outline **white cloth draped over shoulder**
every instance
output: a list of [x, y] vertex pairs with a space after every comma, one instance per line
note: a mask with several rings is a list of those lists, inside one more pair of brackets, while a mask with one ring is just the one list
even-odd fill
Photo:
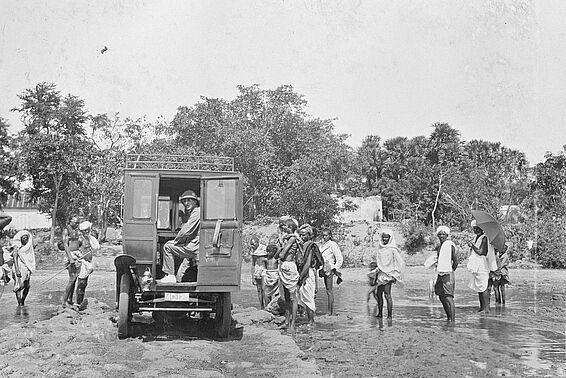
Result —
[[339, 270], [342, 266], [343, 262], [343, 257], [340, 249], [337, 243], [332, 240], [329, 240], [320, 247], [320, 251], [324, 260], [324, 271], [328, 276], [333, 269]]
[[[33, 238], [30, 232], [25, 230], [21, 230], [15, 235], [13, 239], [13, 243], [16, 247], [18, 251], [18, 255], [20, 266], [24, 265], [27, 270], [29, 270], [30, 274], [35, 272], [36, 268], [35, 253], [33, 245]], [[28, 235], [29, 239], [27, 243], [22, 246], [21, 241], [21, 236]], [[23, 271], [22, 276], [23, 278]]]
[[[488, 263], [487, 256], [479, 255], [472, 250], [467, 263], [467, 269], [472, 273], [472, 277], [469, 283], [469, 288], [477, 292], [483, 292], [487, 289], [490, 269]], [[490, 245], [485, 234], [481, 234], [476, 240], [474, 244], [477, 248], [480, 248], [482, 243], [483, 238], [485, 238], [488, 245], [488, 255], [489, 251]]]
[[[17, 262], [21, 277], [16, 277], [15, 265], [12, 266], [12, 271], [14, 278], [14, 290], [15, 292], [23, 289], [22, 283], [30, 279], [32, 273], [34, 273], [36, 269], [35, 253], [33, 245], [33, 238], [30, 232], [26, 230], [20, 230], [14, 237], [12, 242], [17, 250], [18, 256]], [[20, 239], [25, 235], [29, 236], [28, 242], [23, 246]]]
[[309, 268], [308, 276], [305, 279], [302, 285], [298, 289], [298, 293], [297, 298], [300, 305], [307, 307], [314, 312], [316, 310], [315, 299], [316, 281], [316, 277], [313, 268]]
[[437, 268], [438, 273], [448, 273], [453, 271], [452, 262], [452, 247], [456, 247], [452, 240], [445, 240], [442, 244], [438, 253]]
[[389, 242], [384, 245], [382, 240], [379, 241], [379, 246], [376, 255], [376, 260], [378, 271], [377, 284], [385, 284], [394, 278], [397, 281], [401, 282], [401, 270], [405, 267], [405, 263], [401, 255], [397, 246], [393, 232], [389, 230], [383, 230], [381, 235], [386, 234], [390, 236]]

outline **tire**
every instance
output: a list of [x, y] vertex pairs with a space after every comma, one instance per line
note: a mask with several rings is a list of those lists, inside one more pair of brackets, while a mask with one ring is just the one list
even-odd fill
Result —
[[217, 337], [223, 339], [227, 338], [229, 336], [231, 325], [231, 293], [219, 293], [216, 308], [215, 324]]
[[131, 319], [132, 313], [132, 309], [130, 297], [131, 296], [130, 289], [130, 278], [128, 273], [124, 273], [121, 277], [119, 300], [118, 311], [118, 339], [124, 339], [130, 336], [130, 329], [129, 324]]

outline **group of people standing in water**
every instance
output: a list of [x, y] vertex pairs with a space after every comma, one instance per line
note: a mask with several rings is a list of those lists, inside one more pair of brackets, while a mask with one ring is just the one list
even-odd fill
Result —
[[323, 278], [328, 298], [327, 315], [335, 315], [333, 287], [335, 278], [338, 285], [342, 282], [340, 270], [343, 262], [343, 256], [337, 243], [332, 240], [332, 232], [328, 229], [322, 229], [320, 242], [315, 242], [315, 229], [309, 224], [300, 225], [296, 220], [288, 216], [284, 216], [279, 219], [279, 234], [272, 236], [267, 245], [261, 244], [257, 236], [253, 236], [250, 242], [252, 261], [252, 283], [257, 287], [258, 297], [261, 308], [274, 312], [283, 310], [285, 314], [285, 322], [281, 327], [294, 332], [296, 328], [296, 319], [300, 310], [305, 312], [308, 322], [308, 326], [313, 326], [316, 308], [315, 301], [318, 285], [317, 277]]
[[[476, 221], [472, 221], [471, 227], [475, 235], [474, 239], [467, 242], [470, 249], [470, 253], [466, 267], [472, 275], [468, 287], [478, 293], [479, 305], [478, 312], [490, 313], [491, 290], [495, 291], [496, 304], [505, 304], [505, 286], [510, 283], [508, 267], [509, 259], [506, 244], [500, 252], [490, 243], [482, 228], [477, 225]], [[425, 262], [425, 266], [436, 269], [437, 276], [433, 291], [439, 298], [445, 311], [447, 320], [452, 325], [455, 321], [455, 307], [454, 302], [455, 280], [455, 272], [458, 265], [458, 259], [456, 251], [456, 246], [449, 238], [451, 229], [445, 225], [437, 228], [436, 234], [440, 242], [434, 255]]]
[[[341, 250], [337, 243], [332, 240], [332, 232], [328, 229], [323, 229], [315, 244], [315, 229], [309, 224], [299, 226], [296, 220], [289, 217], [282, 217], [279, 222], [279, 235], [272, 237], [267, 245], [262, 244], [257, 236], [253, 236], [250, 241], [252, 260], [252, 282], [257, 288], [261, 308], [270, 311], [279, 304], [283, 304], [286, 320], [282, 328], [295, 329], [295, 320], [301, 308], [305, 310], [309, 325], [313, 325], [316, 306], [314, 301], [318, 286], [316, 276], [324, 279], [328, 301], [328, 315], [335, 315], [333, 287], [335, 276], [338, 284], [342, 281], [340, 271], [343, 261]], [[473, 275], [468, 287], [478, 293], [481, 312], [489, 312], [491, 290], [495, 292], [496, 303], [505, 303], [505, 287], [509, 282], [507, 246], [498, 252], [491, 244], [481, 228], [473, 222], [472, 227], [475, 237], [467, 243], [470, 248], [467, 268]], [[389, 322], [393, 316], [392, 285], [403, 282], [403, 272], [405, 264], [393, 232], [389, 229], [383, 229], [379, 234], [379, 242], [370, 265], [370, 271], [367, 275], [369, 288], [366, 294], [366, 300], [375, 299], [377, 303], [377, 318], [386, 317]], [[435, 232], [439, 242], [433, 255], [425, 262], [425, 266], [435, 270], [437, 274], [433, 287], [434, 293], [438, 296], [446, 315], [447, 323], [455, 324], [456, 307], [454, 303], [455, 285], [455, 274], [459, 261], [456, 244], [450, 239], [451, 228], [441, 225]]]
[[[98, 241], [91, 233], [92, 224], [87, 221], [79, 222], [79, 217], [72, 217], [68, 225], [62, 232], [62, 239], [58, 244], [59, 249], [65, 252], [65, 268], [69, 274], [69, 281], [66, 287], [63, 302], [63, 307], [70, 307], [76, 310], [85, 309], [88, 302], [85, 298], [85, 292], [88, 282], [88, 278], [95, 268], [92, 262], [93, 253], [100, 248]], [[13, 280], [13, 288], [19, 308], [24, 306], [31, 287], [31, 276], [36, 271], [35, 246], [33, 235], [28, 230], [20, 230], [3, 246], [0, 256], [0, 285], [5, 286]], [[11, 217], [0, 211], [0, 237], [4, 238], [2, 231], [11, 221]], [[75, 287], [77, 303], [73, 302]]]

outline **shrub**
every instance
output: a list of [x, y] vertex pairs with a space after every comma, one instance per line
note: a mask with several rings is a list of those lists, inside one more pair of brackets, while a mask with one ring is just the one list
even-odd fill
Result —
[[566, 217], [560, 216], [547, 215], [539, 220], [538, 238], [535, 251], [535, 255], [537, 262], [541, 264], [543, 268], [558, 268], [556, 269], [566, 268]]
[[404, 248], [409, 255], [412, 255], [423, 250], [424, 248], [428, 246], [430, 238], [430, 232], [424, 225], [418, 224], [415, 222], [408, 222], [402, 224], [401, 230], [403, 235], [405, 239]]

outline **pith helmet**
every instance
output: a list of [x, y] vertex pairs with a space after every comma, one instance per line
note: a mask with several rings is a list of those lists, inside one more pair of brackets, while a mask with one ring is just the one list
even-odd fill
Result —
[[180, 196], [179, 200], [188, 199], [193, 199], [198, 201], [199, 200], [195, 192], [191, 190], [187, 190]]

